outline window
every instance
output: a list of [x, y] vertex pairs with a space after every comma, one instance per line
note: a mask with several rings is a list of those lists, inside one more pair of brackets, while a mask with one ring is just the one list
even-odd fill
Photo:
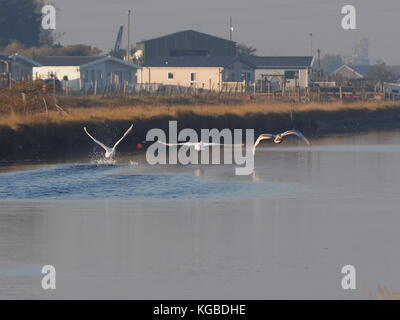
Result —
[[249, 82], [250, 82], [251, 78], [251, 74], [248, 72], [243, 72], [242, 75], [242, 81]]
[[174, 79], [174, 74], [172, 73], [168, 73], [168, 79]]
[[297, 71], [285, 71], [285, 78], [288, 79], [298, 79], [299, 77], [299, 75]]
[[196, 73], [191, 73], [190, 76], [190, 80], [191, 82], [195, 82], [197, 80], [197, 76]]

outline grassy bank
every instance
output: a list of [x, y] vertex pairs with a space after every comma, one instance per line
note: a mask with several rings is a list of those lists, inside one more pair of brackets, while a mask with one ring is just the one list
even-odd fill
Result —
[[372, 129], [391, 129], [400, 127], [400, 104], [391, 102], [378, 102], [343, 104], [301, 104], [279, 103], [262, 103], [255, 101], [233, 100], [228, 104], [214, 103], [206, 104], [200, 101], [191, 105], [158, 103], [153, 100], [153, 104], [133, 103], [125, 98], [117, 101], [97, 98], [93, 101], [87, 100], [74, 103], [73, 99], [58, 101], [58, 107], [48, 99], [47, 106], [33, 112], [10, 112], [2, 114], [0, 120], [0, 160], [42, 160], [54, 158], [89, 155], [95, 148], [92, 142], [87, 138], [82, 129], [85, 125], [98, 137], [111, 144], [133, 122], [135, 126], [134, 132], [121, 147], [121, 151], [134, 151], [134, 146], [145, 139], [148, 129], [157, 128], [168, 130], [168, 120], [177, 120], [180, 128], [192, 128], [198, 130], [202, 128], [215, 128], [219, 129], [230, 128], [244, 129], [251, 128], [259, 132], [279, 132], [286, 129], [297, 128], [311, 135], [336, 132], [362, 131]]

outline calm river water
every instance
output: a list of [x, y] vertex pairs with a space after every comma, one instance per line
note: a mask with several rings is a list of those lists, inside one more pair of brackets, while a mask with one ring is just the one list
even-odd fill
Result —
[[[345, 299], [368, 298], [368, 290], [375, 292], [380, 284], [392, 290], [400, 290], [400, 253], [398, 246], [400, 232], [400, 131], [337, 136], [313, 140], [312, 148], [290, 143], [277, 146], [266, 143], [257, 151], [254, 175], [246, 177], [235, 177], [233, 166], [148, 166], [143, 156], [123, 157], [116, 166], [99, 166], [90, 164], [90, 159], [81, 159], [75, 163], [0, 166], [0, 298], [78, 298], [191, 299], [254, 299], [289, 298]], [[56, 267], [57, 290], [45, 292], [41, 286], [41, 267], [50, 264]], [[341, 268], [352, 264], [356, 269], [357, 290], [343, 291]]]

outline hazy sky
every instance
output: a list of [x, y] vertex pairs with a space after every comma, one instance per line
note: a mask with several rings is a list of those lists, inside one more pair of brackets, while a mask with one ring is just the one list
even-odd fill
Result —
[[[127, 21], [127, 9], [133, 9], [134, 15], [131, 38], [132, 43], [186, 29], [192, 29], [228, 38], [229, 15], [233, 18], [235, 29], [234, 40], [256, 47], [259, 55], [310, 55], [310, 31], [314, 34], [314, 48], [321, 48], [322, 52], [351, 54], [355, 42], [364, 37], [370, 38], [370, 60], [383, 59], [391, 64], [400, 64], [400, 44], [399, 40], [400, 20], [400, 0], [394, 0], [241, 0], [51, 0], [56, 5], [59, 10], [57, 21], [57, 32], [65, 33], [60, 40], [63, 44], [85, 43], [96, 46], [105, 51], [109, 51], [114, 45], [119, 26]], [[357, 30], [343, 30], [341, 26], [341, 7], [347, 4], [353, 4], [357, 10]]]

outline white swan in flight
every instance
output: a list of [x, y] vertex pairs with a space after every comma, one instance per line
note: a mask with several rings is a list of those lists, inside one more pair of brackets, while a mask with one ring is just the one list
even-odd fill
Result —
[[133, 124], [132, 124], [129, 129], [128, 129], [120, 140], [118, 140], [112, 148], [108, 147], [101, 142], [97, 140], [88, 132], [86, 127], [84, 127], [84, 130], [89, 137], [96, 143], [102, 147], [105, 151], [105, 159], [112, 159], [115, 157], [116, 151], [117, 146], [120, 144], [131, 131], [133, 128]]
[[206, 148], [210, 147], [211, 146], [225, 146], [229, 147], [244, 146], [241, 144], [242, 145], [236, 144], [230, 144], [210, 143], [206, 143], [202, 141], [198, 142], [193, 142], [177, 143], [173, 144], [169, 143], [166, 143], [160, 140], [158, 140], [158, 142], [166, 146], [170, 147], [177, 146], [181, 146], [194, 147], [195, 151], [199, 151], [198, 152], [206, 150]]
[[273, 139], [276, 144], [279, 144], [283, 142], [283, 138], [290, 135], [294, 135], [305, 141], [309, 146], [311, 144], [310, 143], [306, 137], [300, 132], [296, 130], [290, 130], [283, 133], [274, 135], [275, 134], [261, 134], [256, 141], [254, 145], [253, 151], [253, 155], [255, 155], [256, 148], [262, 140], [268, 140]]

